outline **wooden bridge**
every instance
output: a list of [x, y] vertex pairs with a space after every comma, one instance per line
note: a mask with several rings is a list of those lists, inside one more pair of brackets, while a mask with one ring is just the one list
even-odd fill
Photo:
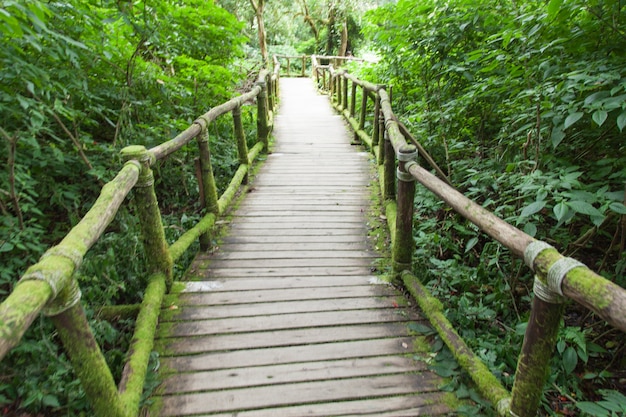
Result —
[[[178, 416], [405, 416], [455, 414], [454, 399], [439, 391], [442, 382], [416, 354], [428, 349], [428, 339], [411, 332], [427, 320], [500, 416], [527, 417], [535, 416], [563, 312], [562, 303], [568, 298], [595, 312], [616, 328], [626, 332], [626, 291], [548, 245], [531, 237], [481, 207], [421, 166], [420, 162], [439, 168], [393, 113], [387, 87], [360, 80], [335, 66], [337, 58], [298, 57], [303, 75], [309, 62], [311, 79], [281, 79], [279, 57], [274, 59], [274, 72], [262, 70], [254, 87], [248, 92], [209, 110], [178, 136], [149, 150], [139, 145], [121, 151], [126, 162], [77, 226], [23, 275], [11, 294], [0, 305], [0, 360], [16, 345], [41, 311], [50, 317], [97, 417]], [[525, 262], [535, 274], [535, 295], [512, 391], [507, 390], [468, 347], [445, 319], [440, 302], [432, 297], [412, 272], [413, 241], [412, 228], [416, 181]], [[136, 316], [133, 339], [121, 380], [116, 384], [88, 324], [80, 299], [80, 289], [74, 274], [90, 247], [99, 239], [132, 189], [149, 272], [141, 305], [106, 307], [111, 311]], [[203, 218], [171, 245], [165, 239], [151, 166], [196, 139], [199, 150], [199, 184], [205, 209]], [[218, 198], [212, 168], [207, 129], [218, 117], [231, 113], [240, 165], [226, 191]], [[159, 351], [161, 386], [152, 394], [153, 406], [143, 409], [142, 399], [151, 351]], [[249, 151], [243, 132], [240, 108], [251, 101], [257, 105], [257, 142]], [[201, 250], [182, 284], [172, 282], [172, 266], [199, 239]], [[248, 185], [251, 166], [262, 152], [268, 152], [265, 163]], [[379, 238], [369, 239], [388, 226], [390, 257]], [[407, 296], [381, 280], [377, 268], [382, 269]], [[211, 245], [218, 224], [227, 231], [217, 245]], [[276, 141], [270, 149], [268, 138], [272, 128]], [[280, 90], [280, 113], [274, 118]]]
[[199, 254], [190, 272], [190, 280], [180, 294], [172, 297], [165, 303], [165, 325], [160, 332], [161, 362], [172, 373], [164, 380], [162, 416], [194, 415], [283, 416], [336, 416], [351, 415], [404, 416], [445, 414], [450, 411], [437, 391], [441, 379], [426, 369], [426, 364], [412, 359], [415, 340], [409, 334], [408, 322], [420, 319], [414, 309], [407, 307], [402, 295], [372, 272], [375, 259], [380, 256], [367, 236], [374, 167], [369, 154], [350, 144], [352, 138], [343, 119], [333, 111], [327, 97], [318, 94], [311, 79], [294, 78], [281, 81], [281, 108], [275, 123], [275, 145], [230, 222], [227, 235], [212, 254]]

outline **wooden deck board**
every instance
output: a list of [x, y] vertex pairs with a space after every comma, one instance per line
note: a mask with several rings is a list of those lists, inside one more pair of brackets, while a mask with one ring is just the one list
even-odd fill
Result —
[[451, 413], [438, 390], [442, 380], [416, 359], [413, 351], [417, 338], [422, 345], [425, 338], [411, 334], [409, 324], [424, 321], [392, 285], [383, 285], [374, 273], [379, 255], [368, 237], [368, 217], [373, 170], [370, 164], [373, 157], [354, 146], [342, 118], [334, 114], [325, 97], [316, 94], [310, 80], [281, 80], [281, 108], [275, 120], [275, 146], [249, 187], [240, 207], [219, 223], [229, 232], [209, 253], [199, 253], [187, 274], [191, 280], [176, 294], [166, 295], [155, 345], [159, 351], [164, 380], [158, 392], [162, 416], [235, 416], [243, 417], [358, 416], [400, 417]]

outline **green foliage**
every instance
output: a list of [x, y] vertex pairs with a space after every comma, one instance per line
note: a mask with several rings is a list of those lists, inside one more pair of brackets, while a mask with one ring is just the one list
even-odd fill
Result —
[[[624, 232], [620, 217], [625, 213], [626, 151], [623, 131], [626, 124], [626, 55], [622, 46], [626, 27], [626, 8], [618, 1], [564, 1], [488, 2], [473, 0], [433, 1], [400, 0], [369, 12], [364, 31], [382, 61], [361, 71], [362, 76], [373, 82], [393, 85], [394, 110], [447, 173], [457, 188], [508, 222], [574, 256], [609, 279], [624, 285]], [[520, 262], [451, 211], [428, 192], [417, 187], [414, 266], [445, 306], [447, 315], [474, 350], [507, 385], [511, 385], [530, 301], [532, 278]], [[619, 383], [608, 373], [593, 372], [623, 345], [623, 340], [603, 341], [604, 325], [572, 305], [567, 314], [566, 327], [561, 332], [546, 391], [546, 410], [556, 408], [551, 402], [555, 385], [581, 399], [597, 388]], [[582, 370], [591, 377], [581, 380], [575, 378]], [[564, 409], [573, 410], [571, 400]]]
[[[79, 221], [106, 182], [115, 175], [120, 166], [119, 150], [130, 143], [151, 147], [174, 137], [198, 116], [232, 96], [246, 74], [233, 63], [243, 55], [242, 24], [214, 2], [164, 0], [156, 2], [54, 2], [11, 0], [0, 2], [0, 100], [0, 259], [0, 296], [6, 295], [26, 268]], [[21, 345], [0, 363], [0, 401], [30, 412], [60, 415], [89, 414], [89, 406], [47, 319], [29, 329]], [[88, 313], [102, 305], [137, 303], [143, 297], [145, 272], [138, 222], [127, 204], [88, 254], [78, 275]], [[199, 216], [198, 190], [193, 159], [197, 156], [197, 146], [189, 146], [155, 167], [157, 191], [170, 243]], [[132, 322], [109, 323], [91, 318], [90, 322], [117, 379], [127, 352], [127, 337], [132, 331]], [[215, 168], [223, 188], [237, 162], [231, 121], [225, 120], [211, 126]], [[244, 112], [245, 127], [255, 123], [250, 112]], [[186, 265], [180, 264], [176, 272], [180, 274]]]

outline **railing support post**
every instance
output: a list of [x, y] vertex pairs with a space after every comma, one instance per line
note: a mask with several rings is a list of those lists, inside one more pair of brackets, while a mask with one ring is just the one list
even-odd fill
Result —
[[154, 156], [142, 146], [135, 145], [123, 148], [121, 152], [124, 160], [137, 160], [141, 165], [141, 171], [134, 189], [134, 193], [137, 211], [142, 233], [142, 237], [147, 263], [148, 275], [155, 273], [163, 273], [166, 277], [167, 288], [171, 288], [173, 263], [165, 237], [161, 216], [154, 188], [154, 177], [150, 167]]
[[395, 239], [392, 251], [392, 263], [394, 272], [398, 274], [405, 270], [411, 270], [412, 266], [412, 256], [414, 249], [413, 229], [412, 231], [415, 191], [415, 180], [406, 168], [407, 164], [414, 163], [417, 157], [417, 150], [415, 146], [411, 144], [405, 144], [399, 149], [397, 175], [398, 182], [397, 189], [397, 211]]
[[345, 77], [345, 73], [346, 72], [342, 73], [343, 83], [343, 96], [342, 100], [343, 106], [343, 110], [347, 110], [349, 107], [348, 92], [348, 88], [349, 80]]
[[303, 55], [302, 58], [302, 65], [301, 76], [304, 77], [305, 77], [305, 73], [306, 61], [307, 56], [305, 55]]
[[274, 111], [274, 93], [273, 95], [274, 88], [273, 84], [272, 77], [268, 75], [267, 80], [267, 93], [268, 109], [268, 113]]
[[80, 302], [80, 290], [76, 280], [72, 279], [68, 284], [58, 295], [51, 306], [45, 312], [51, 319], [57, 330], [59, 336], [90, 403], [97, 417], [126, 417], [127, 414], [120, 399], [114, 379], [103, 355], [94, 337]]
[[350, 109], [349, 116], [354, 119], [356, 112], [356, 104], [357, 86], [356, 82], [352, 81], [351, 90], [351, 96]]
[[534, 291], [535, 295], [531, 307], [531, 313], [526, 330], [521, 352], [518, 361], [515, 380], [513, 386], [510, 413], [514, 417], [535, 417], [540, 404], [543, 391], [543, 387], [549, 371], [549, 363], [554, 351], [559, 328], [564, 309], [563, 298], [552, 291], [535, 276]]
[[380, 118], [381, 114], [380, 107], [380, 98], [376, 90], [375, 95], [374, 112], [372, 132], [372, 151], [379, 145], [380, 137]]
[[[219, 216], [218, 194], [212, 167], [208, 130], [208, 123], [202, 119], [198, 119], [195, 123], [199, 124], [202, 128], [201, 133], [196, 138], [198, 143], [200, 160], [200, 180], [201, 197], [203, 197], [202, 203], [204, 210], [204, 214], [212, 213]], [[207, 250], [210, 246], [210, 236], [206, 233], [199, 236], [200, 246], [201, 250]]]
[[384, 159], [383, 161], [384, 183], [384, 191], [383, 200], [395, 200], [395, 194], [396, 190], [395, 183], [396, 176], [395, 151], [389, 137], [389, 135], [384, 125], [384, 121], [383, 119], [384, 145], [384, 150], [382, 154]]
[[269, 150], [269, 143], [268, 139], [269, 133], [268, 121], [267, 88], [266, 82], [264, 80], [257, 83], [261, 88], [261, 91], [257, 97], [257, 133], [258, 141], [264, 143], [264, 148], [263, 152], [267, 153]]
[[340, 74], [336, 73], [335, 77], [336, 81], [336, 85], [337, 103], [339, 110], [342, 110], [343, 106], [343, 97], [342, 78]]
[[[359, 131], [363, 131], [365, 127], [365, 121], [367, 109], [367, 105], [368, 97], [367, 91], [365, 87], [362, 87], [362, 96], [360, 112], [359, 123]], [[361, 142], [359, 134], [355, 130], [354, 137], [354, 143], [360, 144]]]
[[[248, 149], [244, 131], [241, 118], [241, 107], [236, 107], [232, 112], [233, 119], [234, 125], [234, 131], [237, 143], [239, 162], [242, 165], [249, 165], [248, 153]], [[248, 184], [248, 174], [247, 172], [243, 180], [243, 184]]]

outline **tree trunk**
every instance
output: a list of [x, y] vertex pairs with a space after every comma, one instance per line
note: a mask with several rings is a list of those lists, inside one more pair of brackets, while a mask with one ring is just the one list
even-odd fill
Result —
[[342, 26], [341, 41], [340, 45], [339, 56], [346, 56], [348, 51], [348, 32], [347, 21], [344, 21]]
[[255, 0], [249, 0], [254, 10], [257, 22], [258, 28], [258, 36], [263, 63], [265, 66], [269, 62], [268, 57], [266, 35], [264, 24], [263, 14], [265, 2], [265, 0], [257, 0], [256, 4]]

